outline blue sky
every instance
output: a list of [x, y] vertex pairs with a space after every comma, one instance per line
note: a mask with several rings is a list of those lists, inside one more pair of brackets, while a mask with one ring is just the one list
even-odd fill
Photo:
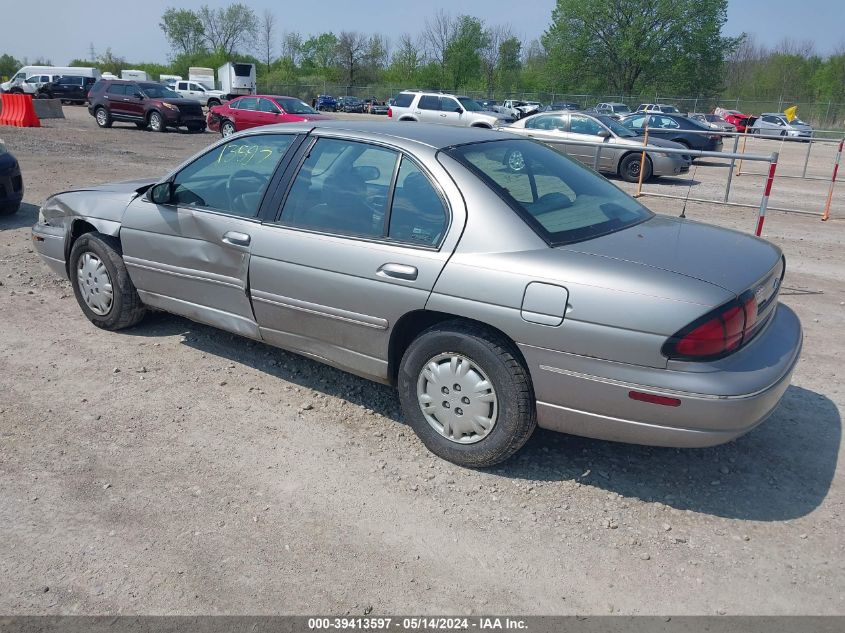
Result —
[[[99, 52], [110, 46], [114, 53], [131, 61], [167, 61], [168, 50], [156, 18], [168, 7], [195, 8], [202, 5], [221, 6], [229, 4], [229, 0], [122, 0], [104, 5], [90, 0], [44, 0], [40, 2], [9, 1], [3, 2], [0, 53], [7, 52], [18, 58], [48, 57], [58, 65], [77, 57], [86, 57], [91, 39]], [[464, 13], [480, 17], [490, 24], [508, 24], [516, 34], [528, 40], [540, 36], [549, 23], [555, 0], [466, 0], [414, 2], [342, 0], [329, 0], [280, 2], [276, 0], [241, 0], [260, 13], [269, 6], [276, 15], [279, 30], [296, 30], [305, 34], [325, 31], [356, 30], [366, 32], [379, 32], [394, 38], [405, 32], [418, 33], [427, 17], [441, 7], [452, 14]], [[735, 35], [745, 31], [754, 33], [758, 42], [772, 46], [786, 37], [815, 41], [817, 53], [827, 54], [839, 47], [845, 47], [845, 2], [841, 0], [730, 0], [726, 34]], [[99, 5], [108, 7], [103, 14], [98, 9]]]

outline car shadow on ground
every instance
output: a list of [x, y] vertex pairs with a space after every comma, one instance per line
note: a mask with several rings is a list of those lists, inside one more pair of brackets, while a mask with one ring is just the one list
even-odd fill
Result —
[[37, 223], [39, 207], [35, 205], [27, 203], [22, 203], [19, 210], [15, 213], [10, 215], [0, 215], [0, 230], [11, 230], [26, 227], [30, 227]]
[[[711, 448], [683, 449], [647, 447], [582, 438], [539, 429], [515, 457], [486, 471], [510, 479], [575, 482], [649, 502], [660, 502], [673, 508], [728, 518], [761, 521], [783, 521], [803, 517], [818, 507], [826, 497], [835, 473], [842, 434], [840, 412], [831, 400], [818, 392], [791, 385], [773, 416], [754, 431], [730, 443]], [[137, 336], [163, 336], [183, 334], [185, 344], [205, 353], [225, 358], [297, 385], [349, 401], [403, 424], [399, 402], [394, 390], [285, 351], [156, 311], [138, 326], [124, 332]]]

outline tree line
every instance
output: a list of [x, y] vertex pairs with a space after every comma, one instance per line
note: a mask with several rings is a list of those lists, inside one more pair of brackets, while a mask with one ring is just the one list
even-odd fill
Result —
[[[463, 91], [499, 96], [514, 92], [554, 92], [560, 94], [601, 94], [626, 96], [656, 93], [681, 97], [782, 99], [796, 101], [845, 101], [845, 47], [825, 57], [815, 52], [812, 43], [785, 41], [771, 49], [758, 44], [752, 35], [723, 36], [728, 0], [558, 0], [545, 31], [541, 37], [524, 42], [507, 24], [490, 22], [475, 16], [437, 11], [427, 18], [417, 33], [404, 33], [392, 39], [384, 34], [347, 31], [305, 34], [282, 23], [270, 9], [259, 14], [241, 1], [222, 8], [166, 9], [158, 24], [170, 47], [169, 63], [130, 62], [109, 50], [97, 55], [92, 44], [89, 59], [75, 59], [70, 64], [95, 66], [114, 73], [126, 68], [141, 68], [155, 77], [162, 73], [186, 76], [190, 66], [218, 67], [229, 60], [256, 63], [259, 86], [334, 84], [344, 86], [396, 86]], [[22, 63], [7, 54], [0, 57], [0, 75], [13, 73]]]

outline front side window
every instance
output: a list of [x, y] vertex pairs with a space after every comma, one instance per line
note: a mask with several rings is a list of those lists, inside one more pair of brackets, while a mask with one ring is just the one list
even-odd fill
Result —
[[149, 98], [159, 99], [160, 98], [180, 98], [180, 95], [176, 92], [160, 84], [153, 83], [134, 84], [133, 94], [135, 92], [142, 91], [145, 96]]
[[575, 134], [593, 135], [592, 136], [598, 135], [603, 128], [598, 122], [591, 118], [579, 115], [572, 115], [570, 121], [570, 131]]
[[459, 103], [454, 98], [448, 97], [442, 97], [441, 100], [440, 109], [445, 112], [451, 112], [462, 111], [463, 109]]
[[281, 221], [285, 225], [343, 235], [351, 235], [374, 238], [383, 236], [390, 184], [398, 156], [396, 151], [359, 142], [322, 138], [316, 142], [295, 179], [282, 209]]
[[200, 157], [177, 174], [173, 180], [173, 203], [181, 206], [205, 208], [236, 216], [249, 218], [256, 217], [266, 188], [277, 166], [294, 139], [294, 134], [276, 135], [257, 135], [235, 140], [220, 146]]
[[[542, 144], [526, 140], [503, 140], [462, 145], [451, 149], [447, 152], [468, 167], [506, 202], [542, 237], [552, 246], [580, 241], [619, 231], [651, 218], [652, 213], [618, 188], [582, 165]], [[508, 166], [521, 163], [521, 169], [515, 171]], [[515, 153], [519, 160], [513, 160]]]
[[263, 99], [259, 99], [259, 104], [258, 111], [265, 113], [275, 114], [279, 114], [280, 112], [277, 106], [269, 100], [261, 98]]
[[653, 115], [650, 119], [649, 124], [650, 127], [662, 129], [676, 129], [681, 127], [678, 122], [671, 118], [657, 115]]
[[623, 124], [626, 128], [640, 130], [644, 128], [648, 119], [648, 117], [644, 115], [638, 115], [625, 120]]

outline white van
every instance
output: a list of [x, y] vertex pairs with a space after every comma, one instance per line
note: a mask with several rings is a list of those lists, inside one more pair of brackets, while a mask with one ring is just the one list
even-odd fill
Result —
[[91, 67], [65, 67], [43, 66], [24, 66], [18, 72], [13, 75], [9, 81], [0, 84], [0, 91], [5, 92], [11, 92], [13, 88], [21, 88], [17, 91], [23, 92], [21, 85], [25, 83], [27, 79], [35, 75], [44, 76], [77, 76], [92, 77], [98, 80], [101, 76], [99, 69]]
[[121, 79], [125, 80], [142, 81], [149, 81], [149, 77], [147, 72], [141, 70], [131, 69], [126, 70], [121, 70]]

